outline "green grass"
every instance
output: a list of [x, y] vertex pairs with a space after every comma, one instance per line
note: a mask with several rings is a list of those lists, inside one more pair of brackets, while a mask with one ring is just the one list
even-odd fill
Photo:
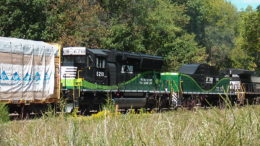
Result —
[[0, 103], [0, 124], [6, 122], [10, 121], [9, 120], [9, 115], [7, 106], [4, 104]]
[[260, 123], [259, 119], [260, 115], [260, 106], [250, 106], [242, 108], [236, 107], [222, 110], [215, 108], [207, 110], [203, 110], [191, 111], [181, 110], [163, 113], [148, 114], [144, 113], [140, 114], [133, 114], [119, 115], [103, 112], [103, 114], [97, 114], [91, 117], [64, 117], [60, 116], [56, 117], [43, 117], [39, 119], [19, 121], [13, 121], [6, 123], [0, 125], [0, 145], [58, 145], [143, 145], [214, 145], [260, 145]]

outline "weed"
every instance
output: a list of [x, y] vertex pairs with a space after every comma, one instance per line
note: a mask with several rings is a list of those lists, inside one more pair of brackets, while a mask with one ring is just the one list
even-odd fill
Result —
[[114, 113], [116, 111], [115, 106], [116, 106], [114, 102], [110, 96], [108, 94], [108, 98], [106, 99], [106, 103], [102, 105], [102, 110], [106, 110]]
[[9, 120], [9, 114], [7, 106], [4, 104], [0, 103], [0, 123], [8, 122]]

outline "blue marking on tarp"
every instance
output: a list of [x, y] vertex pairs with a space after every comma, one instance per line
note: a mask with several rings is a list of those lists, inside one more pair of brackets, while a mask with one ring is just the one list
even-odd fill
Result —
[[2, 76], [2, 80], [9, 80], [9, 79], [5, 71], [3, 71], [1, 75]]
[[50, 80], [50, 75], [47, 74], [49, 73], [45, 73], [44, 79], [45, 81]]
[[21, 80], [18, 73], [16, 72], [15, 72], [12, 77], [11, 80], [16, 81], [20, 81]]
[[36, 81], [37, 81], [41, 80], [39, 72], [36, 72], [34, 79]]
[[22, 79], [25, 81], [31, 81], [32, 79], [31, 80], [31, 75], [28, 73], [26, 73], [25, 77]]

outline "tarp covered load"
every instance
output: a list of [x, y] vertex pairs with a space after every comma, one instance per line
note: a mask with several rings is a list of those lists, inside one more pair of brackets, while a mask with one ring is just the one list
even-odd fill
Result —
[[49, 98], [53, 98], [55, 83], [55, 58], [58, 54], [58, 49], [56, 46], [40, 41], [36, 41], [13, 38], [0, 37], [0, 100], [31, 100], [29, 101], [38, 100], [45, 100]]

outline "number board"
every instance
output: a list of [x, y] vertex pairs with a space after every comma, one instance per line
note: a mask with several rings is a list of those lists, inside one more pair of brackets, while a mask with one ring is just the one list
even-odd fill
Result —
[[63, 48], [63, 55], [86, 55], [86, 48], [84, 47], [65, 47], [67, 48]]

